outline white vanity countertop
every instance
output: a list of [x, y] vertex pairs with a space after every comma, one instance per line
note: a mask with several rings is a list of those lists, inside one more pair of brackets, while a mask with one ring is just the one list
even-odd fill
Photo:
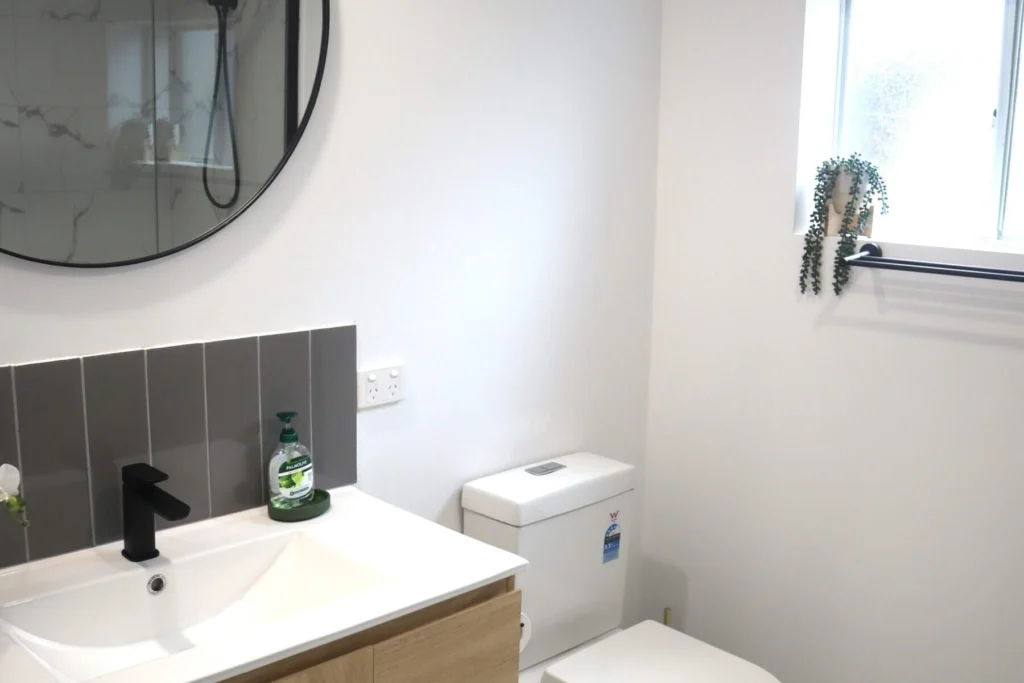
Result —
[[[137, 565], [124, 560], [116, 543], [0, 571], [0, 679], [20, 683], [214, 683], [372, 627], [521, 572], [528, 566], [524, 559], [469, 538], [376, 499], [350, 486], [332, 490], [332, 510], [320, 518], [295, 525], [271, 522], [262, 508], [157, 533], [161, 558]], [[153, 620], [183, 620], [180, 631], [165, 627], [148, 645], [136, 645], [127, 634], [138, 629], [138, 612], [147, 612], [158, 604]], [[284, 600], [268, 613], [252, 609], [293, 582], [297, 600]], [[168, 577], [168, 590], [157, 596], [147, 595], [146, 584], [155, 573]], [[95, 676], [120, 656], [131, 667]], [[230, 584], [235, 571], [229, 564], [238, 563], [238, 586]], [[100, 662], [97, 669], [79, 667], [79, 662]], [[210, 614], [194, 617], [205, 605]], [[70, 589], [84, 597], [68, 599]], [[182, 592], [180, 598], [170, 592], [173, 586]], [[114, 590], [132, 594], [123, 600]]]

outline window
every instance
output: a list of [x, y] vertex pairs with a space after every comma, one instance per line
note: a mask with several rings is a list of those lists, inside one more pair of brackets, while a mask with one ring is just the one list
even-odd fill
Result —
[[809, 213], [809, 196], [816, 166], [826, 158], [858, 152], [878, 166], [889, 187], [892, 208], [889, 216], [876, 216], [874, 236], [887, 241], [943, 245], [976, 245], [980, 242], [1019, 241], [1024, 248], [1024, 102], [1020, 101], [1018, 84], [1024, 0], [972, 0], [968, 2], [937, 3], [927, 0], [809, 0], [806, 26], [800, 160], [801, 214]]

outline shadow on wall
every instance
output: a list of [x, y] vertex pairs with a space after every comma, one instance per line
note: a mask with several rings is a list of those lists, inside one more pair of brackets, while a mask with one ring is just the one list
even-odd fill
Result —
[[663, 623], [665, 607], [672, 609], [672, 627], [677, 630], [687, 632], [687, 610], [689, 603], [689, 578], [682, 569], [642, 554], [639, 558], [641, 580], [644, 587], [644, 602], [642, 609], [641, 620], [652, 619]]
[[843, 296], [855, 300], [850, 302], [865, 311], [865, 316], [836, 312], [854, 307], [844, 305], [844, 298], [833, 298], [815, 321], [817, 327], [845, 327], [923, 339], [1024, 350], [1024, 287], [1009, 289], [1004, 283], [992, 282], [960, 281], [940, 276], [927, 276], [935, 279], [923, 280], [921, 275], [873, 272], [861, 274]]

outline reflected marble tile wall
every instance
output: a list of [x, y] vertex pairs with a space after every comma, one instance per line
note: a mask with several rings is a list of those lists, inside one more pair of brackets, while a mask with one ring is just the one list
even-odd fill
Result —
[[[17, 77], [16, 70], [17, 63], [16, 58], [16, 46], [14, 38], [15, 24], [11, 10], [6, 14], [0, 10], [0, 105], [17, 105], [17, 100], [15, 96], [15, 90]], [[7, 0], [9, 8], [13, 8], [13, 0]], [[1, 4], [6, 0], [0, 0]]]
[[[89, 261], [110, 252], [129, 258], [156, 251], [155, 185], [151, 180], [141, 188], [115, 173], [118, 149], [124, 147], [124, 123], [142, 120], [143, 108], [110, 107], [110, 102], [144, 97], [142, 56], [147, 25], [142, 22], [152, 19], [149, 3], [102, 0], [13, 0], [0, 9], [0, 207], [0, 246], [7, 250], [55, 261]], [[118, 79], [118, 69], [131, 61], [136, 78]], [[124, 41], [125, 29], [136, 37], [133, 45]], [[126, 86], [123, 94], [114, 86]], [[129, 15], [135, 23], [125, 23]]]
[[20, 159], [22, 134], [20, 116], [17, 106], [8, 105], [0, 105], [0, 196], [9, 193], [19, 191], [23, 181], [23, 175], [19, 164], [9, 163], [3, 160]]
[[[216, 15], [205, 0], [0, 0], [0, 248], [34, 257], [65, 262], [100, 262], [134, 259], [192, 241], [220, 223], [233, 212], [210, 204], [202, 183], [202, 161], [211, 113], [217, 24]], [[286, 151], [286, 3], [282, 0], [242, 0], [230, 19], [229, 44], [242, 191], [238, 208], [263, 185]], [[226, 118], [221, 110], [216, 119], [211, 163], [222, 168], [211, 171], [211, 189], [218, 198], [229, 198], [233, 189], [231, 146]]]
[[[205, 156], [212, 104], [216, 58], [213, 41], [218, 23], [205, 0], [156, 0], [158, 44], [164, 39], [175, 59], [168, 62], [166, 75], [156, 76], [168, 96], [157, 104], [161, 116], [166, 116], [170, 126], [157, 131], [158, 147], [172, 150], [173, 158], [161, 164], [158, 182], [159, 237], [161, 247], [192, 242], [235, 211], [214, 206], [206, 196], [200, 163]], [[242, 205], [263, 186], [285, 152], [286, 37], [285, 3], [280, 0], [240, 0], [238, 8], [229, 17], [229, 52], [241, 191], [236, 207]], [[225, 201], [233, 194], [233, 163], [223, 93], [218, 108], [210, 154], [210, 190], [219, 201]], [[162, 143], [167, 136], [176, 137], [173, 144]]]
[[[48, 19], [75, 22], [148, 21], [151, 15], [150, 0], [6, 0], [8, 5], [14, 8], [13, 12], [16, 16], [31, 19]], [[0, 14], [4, 13], [2, 7], [4, 0], [0, 0]]]

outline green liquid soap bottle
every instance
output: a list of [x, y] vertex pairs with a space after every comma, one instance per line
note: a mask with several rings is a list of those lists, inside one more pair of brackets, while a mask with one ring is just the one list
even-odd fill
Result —
[[298, 414], [294, 412], [281, 412], [276, 415], [284, 424], [280, 437], [280, 442], [271, 455], [269, 470], [270, 506], [281, 509], [291, 509], [309, 502], [314, 497], [314, 478], [312, 458], [310, 451], [298, 441], [298, 436], [290, 423]]

